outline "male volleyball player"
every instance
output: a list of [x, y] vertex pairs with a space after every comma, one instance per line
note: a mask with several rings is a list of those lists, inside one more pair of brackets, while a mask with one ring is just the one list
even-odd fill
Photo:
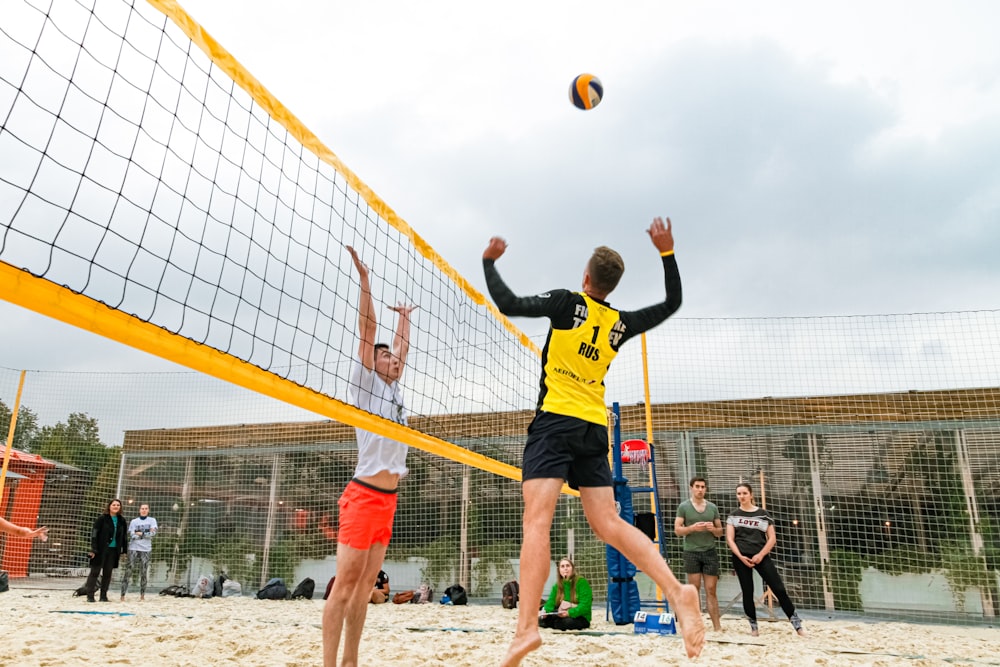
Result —
[[665, 276], [666, 299], [661, 303], [633, 312], [617, 311], [605, 301], [625, 271], [621, 255], [605, 246], [597, 248], [584, 269], [582, 291], [554, 290], [532, 297], [517, 297], [504, 283], [494, 265], [508, 248], [503, 238], [493, 237], [482, 256], [488, 290], [500, 311], [509, 316], [549, 317], [550, 327], [542, 358], [541, 389], [535, 416], [529, 428], [522, 465], [523, 539], [520, 556], [520, 600], [517, 630], [501, 665], [512, 667], [541, 645], [536, 614], [550, 566], [550, 528], [563, 481], [579, 490], [584, 512], [597, 537], [620, 551], [661, 586], [680, 624], [688, 657], [697, 656], [703, 648], [705, 631], [700, 614], [698, 594], [694, 586], [681, 584], [645, 534], [617, 516], [612, 488], [612, 478], [608, 462], [607, 417], [604, 399], [604, 379], [610, 364], [625, 341], [665, 321], [681, 305], [681, 283], [673, 250], [674, 244], [670, 221], [656, 218], [647, 232], [660, 254]]
[[[374, 582], [379, 574], [390, 539], [396, 506], [396, 492], [399, 481], [407, 472], [405, 461], [408, 449], [406, 445], [357, 428], [358, 462], [354, 475], [339, 500], [339, 524], [337, 554], [337, 576], [324, 608], [322, 624], [324, 667], [336, 667], [340, 640], [344, 636], [343, 666], [357, 665], [360, 641]], [[409, 346], [410, 316], [416, 306], [400, 304], [392, 308], [399, 316], [392, 347], [375, 343], [377, 323], [370, 287], [368, 270], [352, 247], [347, 247], [359, 275], [361, 286], [359, 305], [359, 354], [352, 366], [349, 389], [353, 403], [361, 409], [401, 424], [407, 424], [402, 395], [398, 381], [403, 372]]]

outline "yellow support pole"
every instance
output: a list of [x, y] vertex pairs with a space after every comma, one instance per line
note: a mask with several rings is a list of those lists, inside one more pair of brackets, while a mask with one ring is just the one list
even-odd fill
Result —
[[[651, 410], [650, 384], [649, 379], [647, 344], [646, 333], [641, 334], [642, 354], [642, 361], [644, 385], [645, 409], [646, 435], [646, 440], [652, 449], [653, 443], [653, 434]], [[652, 488], [656, 483], [653, 473], [653, 467], [649, 466], [649, 486]], [[655, 507], [655, 494], [650, 491], [650, 503], [654, 510], [654, 513], [658, 513], [659, 508]], [[658, 527], [655, 527], [658, 541], [659, 540]]]
[[24, 383], [26, 371], [21, 370], [18, 388], [11, 417], [2, 467], [0, 470], [0, 498], [2, 498], [13, 442]]
[[[651, 462], [652, 460], [653, 435], [648, 360], [647, 338], [644, 332], [641, 337], [645, 408], [646, 438], [650, 448]], [[650, 491], [650, 504], [653, 509], [654, 517], [658, 515], [660, 510], [656, 505], [656, 492]], [[663, 537], [659, 533], [659, 522], [654, 521], [654, 533], [657, 543], [662, 546]], [[649, 467], [649, 485], [652, 489], [656, 483], [652, 463]], [[656, 590], [656, 598], [658, 602], [662, 602], [664, 598], [663, 592], [657, 583]]]

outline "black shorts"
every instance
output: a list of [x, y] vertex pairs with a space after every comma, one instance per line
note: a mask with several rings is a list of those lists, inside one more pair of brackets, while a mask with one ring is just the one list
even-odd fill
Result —
[[571, 488], [612, 486], [612, 478], [608, 456], [608, 435], [606, 425], [592, 423], [576, 418], [545, 412], [538, 412], [529, 427], [522, 465], [522, 479], [561, 479], [566, 481]]
[[717, 577], [720, 575], [720, 563], [716, 548], [702, 551], [683, 551], [683, 558], [685, 574], [700, 574]]

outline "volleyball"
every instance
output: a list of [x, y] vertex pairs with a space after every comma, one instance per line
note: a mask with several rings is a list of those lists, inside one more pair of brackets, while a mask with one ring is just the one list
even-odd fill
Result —
[[581, 74], [574, 78], [569, 91], [570, 99], [577, 108], [584, 110], [592, 109], [599, 104], [603, 96], [603, 86], [599, 78], [591, 74]]

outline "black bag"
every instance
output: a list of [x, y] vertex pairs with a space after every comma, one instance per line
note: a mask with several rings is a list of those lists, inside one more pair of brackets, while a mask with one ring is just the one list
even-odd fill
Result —
[[291, 595], [291, 599], [312, 599], [315, 589], [315, 583], [312, 578], [306, 577], [296, 586]]
[[656, 524], [656, 515], [650, 512], [638, 512], [634, 514], [633, 525], [646, 535], [649, 539], [655, 541], [657, 529]]
[[256, 594], [257, 599], [283, 600], [289, 598], [289, 592], [283, 580], [279, 578], [272, 578]]
[[0, 571], [0, 593], [9, 591], [9, 575], [7, 571]]
[[456, 584], [445, 588], [444, 595], [448, 597], [452, 605], [467, 605], [468, 601], [468, 597], [466, 591], [461, 585]]
[[516, 609], [519, 599], [519, 584], [515, 579], [504, 584], [502, 591], [502, 598], [501, 602], [504, 609]]
[[225, 573], [220, 573], [213, 583], [213, 597], [222, 597], [223, 593], [223, 585], [225, 581], [229, 579]]

